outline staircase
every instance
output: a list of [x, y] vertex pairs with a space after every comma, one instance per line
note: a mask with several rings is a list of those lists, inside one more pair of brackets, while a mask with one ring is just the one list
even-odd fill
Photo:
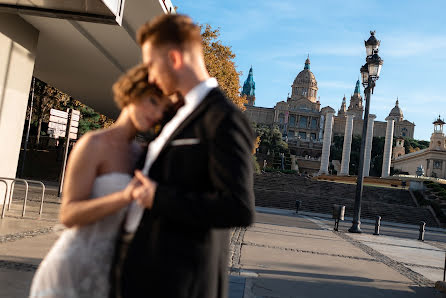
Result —
[[[260, 175], [255, 175], [254, 186], [256, 201], [256, 206], [295, 210], [295, 201], [300, 199], [301, 203], [300, 210], [317, 213], [332, 214], [334, 204], [346, 205], [346, 211], [345, 216], [353, 217], [353, 209], [356, 185], [324, 181], [319, 181], [296, 175], [277, 173], [265, 173]], [[387, 221], [419, 225], [420, 220], [426, 222], [427, 226], [434, 227], [438, 226], [432, 215], [428, 209], [417, 207], [407, 190], [378, 187], [364, 186], [361, 208], [361, 218], [375, 219], [376, 216], [381, 216], [383, 221]]]

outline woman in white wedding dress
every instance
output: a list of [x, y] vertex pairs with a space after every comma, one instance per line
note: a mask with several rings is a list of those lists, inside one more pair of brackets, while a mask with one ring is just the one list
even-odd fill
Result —
[[139, 66], [132, 69], [119, 79], [113, 88], [116, 101], [122, 110], [117, 120], [111, 127], [86, 134], [75, 145], [68, 162], [59, 219], [67, 228], [56, 242], [40, 265], [34, 277], [29, 297], [94, 297], [108, 298], [110, 288], [109, 275], [113, 257], [116, 238], [128, 205], [131, 201], [131, 192], [135, 185], [132, 176], [138, 160], [143, 150], [134, 140], [138, 131], [146, 131], [154, 127], [161, 119], [169, 101], [156, 86], [148, 83], [147, 67]]

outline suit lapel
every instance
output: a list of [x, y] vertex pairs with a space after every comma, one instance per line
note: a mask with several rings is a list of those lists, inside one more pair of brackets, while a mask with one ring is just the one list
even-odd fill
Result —
[[202, 114], [206, 109], [212, 102], [215, 97], [216, 92], [221, 92], [218, 87], [210, 90], [208, 94], [206, 96], [202, 101], [195, 109], [177, 128], [171, 135], [163, 146], [157, 158], [158, 159], [165, 150], [166, 148], [177, 135], [183, 131], [185, 127]]

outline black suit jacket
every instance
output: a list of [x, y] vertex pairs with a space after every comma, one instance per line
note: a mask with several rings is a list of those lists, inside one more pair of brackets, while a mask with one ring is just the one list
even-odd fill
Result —
[[229, 236], [229, 228], [249, 225], [253, 222], [254, 208], [252, 153], [254, 135], [247, 119], [223, 94], [219, 88], [211, 90], [194, 112], [180, 125], [170, 138], [151, 168], [148, 176], [158, 183], [152, 210], [146, 210], [129, 249], [123, 266], [122, 293], [124, 298], [133, 297], [187, 297], [218, 298], [227, 296], [227, 288]]

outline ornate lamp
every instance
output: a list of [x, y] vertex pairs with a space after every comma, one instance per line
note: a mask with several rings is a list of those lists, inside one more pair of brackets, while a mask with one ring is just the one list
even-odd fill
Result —
[[371, 56], [377, 51], [380, 44], [380, 41], [376, 39], [375, 35], [375, 31], [370, 31], [371, 36], [369, 38], [367, 41], [364, 41], [365, 43], [367, 57], [369, 57]]
[[369, 77], [368, 67], [368, 65], [366, 62], [360, 69], [361, 76], [362, 80], [362, 83], [365, 89], [366, 87], [367, 89]]
[[352, 226], [348, 231], [352, 233], [361, 233], [360, 224], [361, 204], [363, 189], [364, 168], [365, 156], [365, 148], [368, 125], [369, 114], [371, 95], [374, 89], [375, 83], [378, 78], [384, 61], [378, 56], [378, 50], [380, 43], [374, 35], [376, 31], [371, 31], [371, 37], [365, 42], [366, 52], [367, 53], [366, 62], [360, 69], [362, 79], [362, 83], [364, 87], [366, 105], [365, 105], [360, 154], [358, 173], [356, 188]]
[[383, 63], [383, 61], [378, 54], [376, 49], [376, 51], [371, 57], [367, 57], [366, 62], [367, 60], [368, 70], [369, 76], [370, 76], [372, 80], [376, 80], [380, 77], [379, 76]]

